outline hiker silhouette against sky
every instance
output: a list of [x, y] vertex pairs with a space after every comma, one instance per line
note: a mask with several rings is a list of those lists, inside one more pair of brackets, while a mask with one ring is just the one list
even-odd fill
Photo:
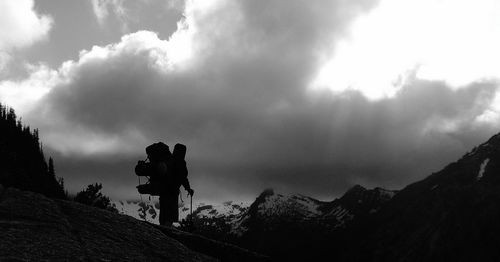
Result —
[[175, 145], [173, 153], [170, 153], [169, 147], [162, 143], [160, 144], [164, 147], [161, 154], [156, 153], [156, 147], [147, 148], [146, 150], [149, 160], [153, 164], [154, 170], [159, 179], [155, 183], [159, 183], [160, 191], [159, 197], [160, 207], [159, 221], [161, 225], [172, 225], [173, 222], [177, 222], [179, 217], [178, 206], [179, 191], [181, 184], [189, 194], [193, 197], [194, 191], [190, 186], [187, 176], [188, 172], [185, 160], [185, 157], [187, 149], [185, 145], [179, 143]]

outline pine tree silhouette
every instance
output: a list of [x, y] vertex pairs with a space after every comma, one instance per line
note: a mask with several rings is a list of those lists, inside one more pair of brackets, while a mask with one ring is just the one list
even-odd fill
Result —
[[102, 184], [98, 183], [88, 185], [86, 189], [78, 192], [74, 199], [74, 201], [87, 205], [92, 206], [99, 208], [108, 210], [114, 212], [118, 212], [114, 204], [110, 201], [109, 197], [105, 196], [100, 192], [102, 188]]
[[52, 157], [49, 158], [48, 170], [48, 174], [53, 177], [55, 177], [55, 172], [54, 165]]
[[50, 168], [46, 161], [41, 144], [39, 140], [39, 131], [35, 128], [32, 132], [30, 126], [23, 126], [21, 120], [18, 120], [14, 110], [5, 106], [0, 103], [0, 184], [9, 188], [9, 186], [40, 193], [50, 197], [61, 198], [65, 198], [65, 194], [64, 190], [58, 182], [55, 176], [55, 172], [53, 160]]

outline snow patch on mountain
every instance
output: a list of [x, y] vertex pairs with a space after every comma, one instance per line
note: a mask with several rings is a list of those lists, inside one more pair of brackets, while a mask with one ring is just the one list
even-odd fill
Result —
[[397, 191], [384, 189], [379, 187], [375, 188], [375, 190], [377, 190], [380, 194], [380, 196], [385, 198], [390, 199], [395, 195]]
[[480, 166], [480, 169], [476, 179], [479, 180], [483, 177], [486, 167], [490, 159], [488, 158], [484, 160]]
[[220, 204], [199, 204], [192, 214], [198, 217], [209, 218], [233, 217], [238, 215], [247, 209], [250, 203], [246, 202], [238, 202], [238, 203], [231, 201], [227, 201]]
[[300, 195], [288, 195], [274, 194], [266, 198], [266, 201], [258, 206], [258, 211], [260, 215], [269, 217], [274, 216], [289, 215], [293, 215], [290, 213], [297, 213], [305, 217], [314, 217], [320, 215], [321, 213], [318, 209], [320, 205], [318, 201], [311, 198]]
[[[347, 209], [344, 208], [340, 205], [338, 205], [329, 212], [323, 215], [326, 218], [332, 219], [332, 218], [336, 220], [338, 222], [334, 225], [335, 229], [337, 227], [341, 227], [345, 225], [345, 223], [353, 219], [354, 215], [350, 213]], [[375, 211], [376, 213], [376, 210], [372, 208], [374, 214]]]
[[119, 213], [122, 214], [134, 217], [134, 218], [156, 224], [159, 224], [159, 205], [152, 201], [111, 201], [116, 207]]
[[[155, 224], [159, 224], [160, 205], [158, 200], [153, 199], [140, 201], [142, 200], [127, 201], [119, 200], [111, 201], [115, 206], [120, 214], [127, 215], [135, 218], [141, 220], [149, 222]], [[179, 220], [185, 219], [190, 212], [188, 204], [181, 202], [179, 206]]]

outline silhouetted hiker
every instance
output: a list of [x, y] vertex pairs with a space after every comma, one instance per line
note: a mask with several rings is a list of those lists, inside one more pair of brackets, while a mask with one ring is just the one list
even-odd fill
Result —
[[190, 186], [187, 176], [188, 172], [185, 160], [185, 157], [187, 149], [185, 145], [179, 143], [174, 146], [174, 150], [172, 156], [167, 163], [167, 175], [169, 180], [166, 184], [166, 190], [161, 192], [160, 197], [160, 225], [170, 225], [174, 222], [177, 222], [179, 214], [178, 209], [179, 188], [182, 185], [192, 198], [194, 191]]
[[148, 194], [155, 195], [159, 195], [160, 209], [159, 219], [161, 225], [166, 225], [166, 214], [167, 210], [166, 207], [171, 205], [170, 200], [168, 196], [169, 189], [168, 185], [173, 183], [173, 175], [168, 172], [168, 163], [171, 163], [172, 155], [167, 144], [160, 142], [147, 146], [146, 152], [151, 165], [150, 173], [150, 185], [153, 190]]
[[[161, 225], [170, 225], [174, 222], [178, 221], [178, 205], [179, 189], [181, 184], [192, 197], [194, 193], [189, 184], [187, 177], [188, 173], [185, 160], [186, 146], [181, 144], [175, 144], [173, 155], [170, 151], [168, 146], [162, 142], [158, 142], [146, 147], [146, 151], [149, 161], [139, 161], [135, 168], [135, 172], [139, 177], [139, 184], [137, 188], [140, 194], [149, 194], [155, 196], [159, 196], [160, 208], [159, 221]], [[145, 184], [140, 185], [140, 177], [142, 176], [149, 178], [149, 181]]]

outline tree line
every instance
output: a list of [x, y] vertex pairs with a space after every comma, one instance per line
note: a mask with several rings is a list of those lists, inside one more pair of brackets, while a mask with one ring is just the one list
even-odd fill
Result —
[[49, 197], [58, 198], [67, 198], [64, 188], [64, 182], [62, 178], [56, 178], [53, 158], [49, 158], [48, 163], [44, 154], [42, 145], [39, 138], [39, 133], [38, 129], [32, 129], [28, 126], [24, 125], [16, 115], [15, 110], [4, 105], [0, 104], [0, 184], [8, 187], [10, 186], [43, 194]]
[[54, 160], [50, 156], [47, 162], [43, 149], [43, 145], [40, 141], [38, 129], [32, 129], [28, 126], [23, 124], [21, 120], [17, 116], [14, 109], [8, 107], [0, 103], [0, 184], [6, 187], [13, 187], [24, 190], [40, 193], [48, 197], [71, 200], [92, 206], [116, 212], [116, 210], [108, 197], [101, 193], [102, 184], [98, 183], [88, 185], [87, 187], [73, 197], [69, 196], [68, 192], [64, 189], [64, 178], [56, 176]]

